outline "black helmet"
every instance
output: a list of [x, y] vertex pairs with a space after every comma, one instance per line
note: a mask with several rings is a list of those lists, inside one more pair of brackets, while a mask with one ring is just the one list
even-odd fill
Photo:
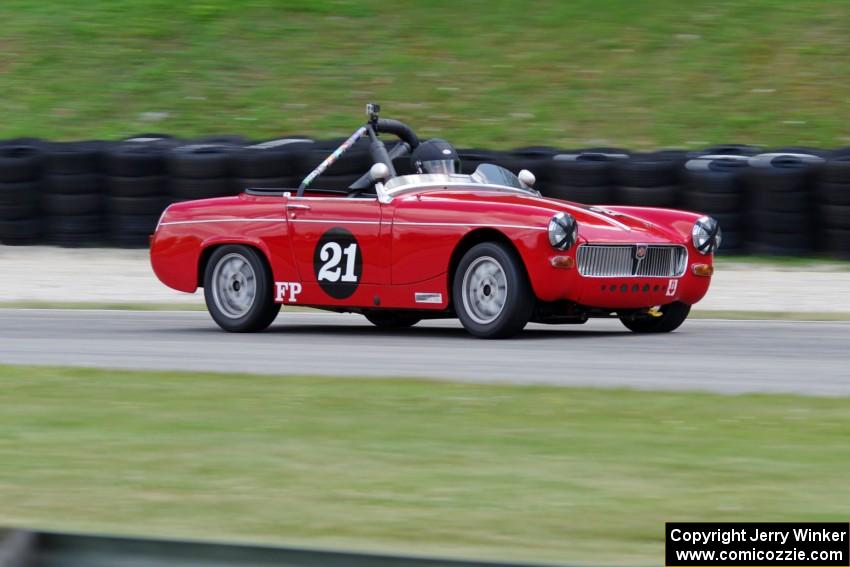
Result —
[[438, 173], [449, 174], [460, 173], [460, 159], [455, 149], [449, 143], [444, 140], [434, 138], [420, 143], [411, 155], [411, 159], [414, 170], [419, 173]]

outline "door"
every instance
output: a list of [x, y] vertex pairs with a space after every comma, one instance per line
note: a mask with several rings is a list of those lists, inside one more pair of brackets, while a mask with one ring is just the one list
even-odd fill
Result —
[[298, 304], [372, 306], [375, 291], [382, 285], [389, 284], [388, 267], [389, 253], [383, 249], [390, 244], [381, 240], [381, 204], [374, 198], [318, 197], [289, 197], [284, 200], [290, 228], [294, 256], [303, 287], [303, 292]]

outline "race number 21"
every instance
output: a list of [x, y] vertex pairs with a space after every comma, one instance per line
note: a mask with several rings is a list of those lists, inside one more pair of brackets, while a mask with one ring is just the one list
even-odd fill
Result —
[[[324, 263], [321, 267], [316, 278], [320, 281], [336, 282], [340, 280], [344, 282], [357, 282], [358, 278], [354, 270], [357, 251], [357, 242], [350, 244], [343, 249], [339, 243], [335, 242], [328, 242], [322, 246], [320, 253], [320, 258]], [[344, 255], [345, 257], [344, 263], [345, 267], [344, 271], [340, 266], [341, 260]]]
[[351, 296], [358, 288], [362, 275], [363, 264], [362, 257], [362, 248], [353, 233], [343, 227], [334, 227], [323, 233], [316, 244], [313, 256], [313, 265], [317, 283], [326, 294], [337, 299], [344, 299]]

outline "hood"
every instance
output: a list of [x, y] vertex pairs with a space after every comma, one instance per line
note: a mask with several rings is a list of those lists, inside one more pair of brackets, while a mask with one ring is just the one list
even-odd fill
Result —
[[567, 212], [577, 220], [579, 225], [579, 238], [588, 242], [603, 243], [628, 242], [655, 243], [686, 242], [694, 221], [699, 215], [665, 209], [608, 206], [592, 206], [555, 199], [507, 192], [472, 190], [468, 191], [447, 191], [443, 190], [419, 194], [422, 200], [454, 201], [458, 206], [465, 205], [478, 211], [485, 208], [501, 219], [511, 210], [526, 220], [537, 217], [541, 223], [548, 223], [549, 218], [557, 212]]

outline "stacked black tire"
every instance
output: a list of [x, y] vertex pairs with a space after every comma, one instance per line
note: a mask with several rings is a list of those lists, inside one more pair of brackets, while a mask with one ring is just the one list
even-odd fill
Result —
[[106, 176], [106, 206], [108, 213], [108, 241], [114, 245], [121, 247], [146, 247], [149, 242], [149, 235], [153, 233], [161, 212], [171, 199], [169, 179], [167, 175], [166, 158], [169, 151], [175, 144], [170, 139], [150, 136], [117, 143], [105, 152], [104, 165]]
[[45, 162], [42, 204], [46, 220], [46, 243], [55, 245], [71, 247], [97, 245], [103, 242], [106, 223], [101, 167], [102, 152], [105, 146], [101, 141], [46, 144], [44, 150]]
[[0, 144], [0, 243], [13, 245], [38, 243], [43, 231], [43, 220], [40, 202], [41, 194], [41, 179], [43, 163], [43, 156], [40, 143], [33, 140], [13, 140]]
[[303, 176], [298, 176], [304, 167], [302, 163], [306, 154], [312, 147], [312, 140], [305, 138], [283, 138], [258, 143], [241, 148], [233, 154], [234, 183], [236, 192], [240, 192], [247, 188], [255, 188], [292, 189], [297, 188]]
[[[227, 196], [237, 192], [232, 175], [233, 156], [239, 147], [230, 144], [198, 142], [178, 146], [170, 150], [167, 157], [167, 169], [171, 186], [171, 199], [176, 202]], [[163, 204], [159, 205], [162, 211]]]
[[684, 151], [669, 150], [657, 152], [634, 154], [627, 159], [616, 160], [614, 169], [616, 181], [614, 201], [620, 205], [674, 208], [680, 205], [682, 189], [682, 178], [686, 156]]
[[709, 215], [718, 220], [722, 233], [720, 253], [742, 253], [747, 249], [747, 189], [746, 182], [749, 169], [749, 158], [741, 155], [709, 154], [690, 159], [685, 163], [684, 178], [684, 187], [682, 205], [684, 209]]
[[573, 152], [556, 154], [546, 164], [542, 172], [541, 191], [545, 196], [587, 204], [616, 204], [616, 166], [618, 162], [630, 158], [627, 151], [615, 148], [596, 148]]
[[838, 151], [823, 164], [822, 171], [817, 183], [816, 192], [816, 199], [820, 217], [822, 221], [821, 241], [825, 250], [831, 256], [850, 260], [850, 150]]
[[770, 255], [807, 255], [815, 249], [815, 210], [813, 206], [813, 189], [823, 158], [808, 154], [776, 152], [761, 154], [750, 158], [749, 186], [752, 227], [749, 248], [752, 253]]

